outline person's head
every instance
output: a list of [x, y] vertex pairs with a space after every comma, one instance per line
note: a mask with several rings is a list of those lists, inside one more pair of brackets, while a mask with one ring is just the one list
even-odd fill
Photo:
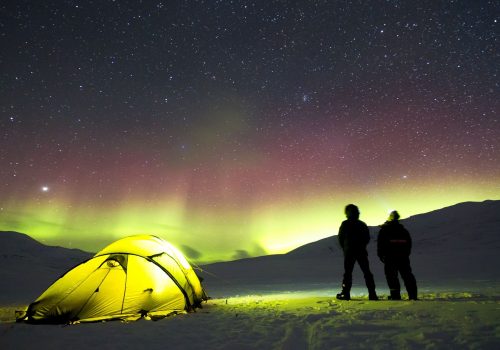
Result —
[[398, 221], [400, 217], [399, 213], [395, 210], [393, 211], [391, 211], [391, 213], [389, 215], [388, 221]]
[[360, 214], [359, 210], [357, 206], [353, 204], [348, 204], [345, 208], [345, 214], [348, 219], [358, 219]]

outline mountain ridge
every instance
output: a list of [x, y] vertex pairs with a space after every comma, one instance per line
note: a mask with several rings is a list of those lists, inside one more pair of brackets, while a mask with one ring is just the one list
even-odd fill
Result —
[[[498, 254], [500, 247], [500, 200], [489, 200], [481, 202], [464, 202], [425, 213], [402, 219], [401, 223], [410, 231], [413, 242], [411, 260], [418, 279], [433, 281], [452, 279], [489, 279], [500, 280], [500, 273], [497, 268]], [[343, 254], [334, 235], [304, 245], [285, 254], [273, 255], [209, 264], [202, 267], [208, 271], [204, 275], [208, 284], [216, 283], [211, 274], [235, 284], [245, 283], [255, 270], [261, 275], [253, 279], [259, 282], [272, 281], [279, 283], [291, 283], [295, 281], [312, 282], [333, 282], [340, 279], [343, 272]], [[384, 281], [383, 265], [379, 262], [376, 253], [376, 238], [379, 226], [370, 226], [371, 241], [368, 247], [369, 260], [377, 281]], [[356, 266], [354, 273], [356, 281], [363, 282], [359, 270]]]

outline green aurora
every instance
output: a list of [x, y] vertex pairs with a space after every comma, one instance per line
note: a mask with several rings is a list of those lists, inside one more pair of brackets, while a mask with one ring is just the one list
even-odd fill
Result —
[[268, 254], [285, 253], [301, 245], [336, 234], [343, 217], [343, 207], [348, 203], [356, 203], [361, 209], [361, 218], [371, 225], [377, 225], [383, 222], [391, 209], [398, 209], [405, 217], [426, 212], [464, 201], [477, 201], [500, 198], [500, 189], [492, 193], [494, 182], [480, 185], [457, 183], [430, 185], [415, 187], [405, 183], [396, 189], [379, 190], [375, 193], [356, 193], [332, 192], [322, 196], [262, 204], [257, 207], [235, 209], [207, 207], [188, 209], [186, 203], [180, 198], [165, 203], [136, 200], [114, 205], [102, 205], [87, 203], [69, 205], [67, 200], [57, 197], [57, 188], [51, 188], [46, 192], [40, 192], [32, 200], [20, 203], [13, 200], [3, 204], [0, 213], [0, 229], [23, 232], [46, 244], [77, 248], [95, 252], [116, 239], [135, 234], [155, 234], [169, 241], [178, 247], [193, 260], [199, 262], [208, 262], [233, 259]]

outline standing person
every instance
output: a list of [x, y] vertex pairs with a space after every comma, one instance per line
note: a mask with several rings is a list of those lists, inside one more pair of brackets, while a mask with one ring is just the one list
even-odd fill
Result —
[[345, 207], [345, 213], [347, 220], [343, 221], [339, 230], [338, 239], [344, 253], [344, 273], [342, 285], [342, 290], [336, 297], [341, 300], [350, 300], [350, 291], [352, 284], [352, 274], [355, 263], [358, 263], [364, 275], [365, 282], [369, 292], [369, 300], [378, 300], [376, 292], [374, 279], [369, 267], [368, 255], [366, 247], [370, 239], [369, 230], [366, 224], [359, 220], [359, 208], [353, 204], [350, 204]]
[[392, 211], [387, 221], [382, 225], [378, 235], [377, 252], [380, 259], [384, 264], [384, 271], [390, 291], [389, 299], [394, 300], [401, 300], [400, 289], [400, 283], [398, 277], [398, 272], [400, 273], [406, 288], [410, 300], [417, 300], [417, 287], [416, 280], [411, 270], [409, 257], [411, 252], [412, 242], [410, 234], [399, 221], [400, 216], [397, 211]]

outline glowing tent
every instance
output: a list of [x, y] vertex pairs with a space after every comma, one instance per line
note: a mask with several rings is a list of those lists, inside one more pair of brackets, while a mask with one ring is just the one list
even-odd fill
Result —
[[26, 313], [18, 319], [29, 322], [60, 323], [117, 319], [131, 320], [143, 317], [163, 317], [176, 312], [188, 311], [200, 306], [201, 302], [206, 299], [206, 295], [195, 272], [183, 255], [169, 243], [158, 237], [147, 235], [139, 235], [121, 239], [111, 244], [99, 252], [95, 256], [70, 270], [57, 280], [34, 302], [30, 304]]

